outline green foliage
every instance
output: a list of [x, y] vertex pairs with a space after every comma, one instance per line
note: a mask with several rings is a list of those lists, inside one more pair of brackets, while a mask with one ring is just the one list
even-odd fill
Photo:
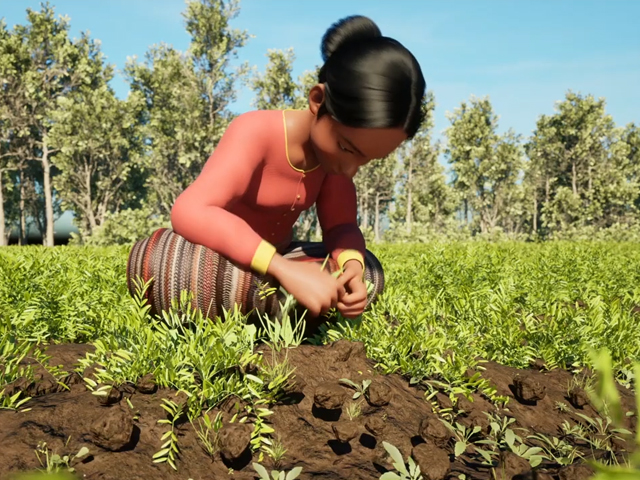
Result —
[[476, 360], [477, 356], [520, 368], [526, 368], [535, 358], [543, 358], [549, 368], [577, 369], [590, 364], [589, 350], [594, 346], [611, 349], [617, 378], [622, 379], [625, 359], [640, 357], [640, 332], [635, 326], [638, 317], [633, 308], [640, 303], [639, 277], [636, 266], [640, 260], [640, 252], [634, 243], [623, 244], [598, 242], [533, 244], [510, 242], [490, 244], [483, 242], [462, 242], [394, 246], [381, 244], [374, 249], [385, 268], [387, 278], [384, 292], [359, 321], [343, 319], [321, 328], [322, 335], [314, 337], [313, 342], [326, 342], [342, 338], [364, 342], [368, 354], [383, 372], [403, 372], [416, 382], [440, 380], [451, 389], [473, 390], [463, 376], [467, 367], [483, 368]]
[[269, 476], [269, 472], [261, 464], [253, 462], [252, 465], [254, 469], [259, 475], [259, 480], [293, 480], [299, 477], [299, 476], [302, 471], [302, 467], [297, 467], [293, 468], [290, 472], [280, 471], [275, 470], [271, 472], [271, 476]]
[[119, 100], [106, 82], [111, 78], [105, 73], [101, 73], [103, 83], [99, 86], [84, 86], [71, 96], [60, 98], [52, 117], [54, 123], [50, 133], [52, 147], [59, 149], [55, 162], [60, 173], [55, 178], [54, 185], [63, 200], [61, 207], [75, 211], [75, 222], [84, 236], [88, 236], [106, 220], [110, 212], [117, 211], [121, 205], [139, 202], [143, 193], [137, 184], [142, 174], [141, 167], [142, 139], [140, 121], [144, 105], [139, 94], [130, 95], [126, 100]]
[[537, 122], [537, 127], [526, 147], [532, 165], [526, 182], [532, 187], [536, 202], [536, 209], [533, 213], [540, 219], [538, 225], [543, 235], [550, 235], [573, 228], [593, 227], [597, 230], [608, 227], [617, 222], [625, 224], [636, 218], [635, 202], [638, 197], [637, 167], [633, 163], [636, 132], [631, 124], [625, 131], [615, 127], [612, 117], [605, 113], [605, 101], [601, 98], [597, 100], [591, 95], [583, 96], [569, 91], [564, 101], [558, 103], [555, 115], [542, 115]]
[[[612, 359], [610, 353], [605, 348], [597, 352], [591, 352], [597, 374], [596, 392], [590, 397], [598, 409], [603, 413], [613, 412], [613, 421], [615, 425], [621, 425], [622, 419], [622, 410], [619, 397], [614, 380], [615, 371], [612, 367]], [[597, 470], [593, 480], [631, 480], [640, 476], [640, 427], [638, 425], [635, 438], [635, 449], [631, 456], [627, 465], [605, 465], [599, 462], [589, 462]], [[634, 366], [634, 376], [636, 383], [640, 378], [640, 361], [635, 361]], [[636, 415], [640, 415], [640, 394], [636, 384], [635, 396], [636, 400]], [[597, 434], [602, 435], [600, 430]]]
[[[376, 246], [376, 253], [386, 269], [386, 290], [359, 320], [340, 318], [324, 325], [312, 342], [318, 344], [344, 338], [362, 342], [381, 373], [396, 372], [425, 387], [425, 400], [431, 401], [436, 392], [445, 392], [453, 401], [477, 391], [501, 407], [507, 402], [482, 375], [483, 363], [478, 357], [516, 367], [527, 367], [533, 359], [542, 358], [549, 368], [578, 369], [595, 364], [598, 371], [608, 367], [590, 356], [592, 349], [607, 348], [611, 353], [611, 376], [603, 378], [631, 387], [638, 374], [630, 370], [626, 359], [640, 359], [640, 333], [636, 327], [640, 301], [639, 276], [640, 252], [636, 244], [594, 242], [529, 244], [513, 242], [488, 243], [474, 242]], [[203, 450], [214, 454], [218, 445], [208, 433], [220, 430], [217, 420], [205, 420], [203, 414], [231, 395], [243, 400], [247, 406], [232, 420], [253, 425], [251, 445], [254, 451], [280, 458], [285, 449], [270, 437], [275, 433], [269, 422], [272, 405], [288, 393], [294, 370], [287, 360], [287, 349], [299, 345], [301, 325], [289, 317], [292, 301], [284, 301], [279, 319], [264, 318], [270, 327], [259, 331], [236, 309], [224, 312], [220, 319], [207, 319], [195, 308], [186, 292], [159, 316], [151, 316], [143, 294], [148, 285], [138, 284], [138, 294], [132, 299], [123, 280], [129, 247], [6, 248], [0, 256], [0, 360], [5, 367], [1, 372], [0, 391], [17, 378], [29, 378], [33, 371], [19, 363], [28, 355], [43, 364], [47, 362], [34, 346], [50, 342], [91, 342], [96, 349], [79, 361], [79, 372], [90, 366], [96, 367], [85, 380], [87, 388], [97, 395], [124, 384], [135, 384], [140, 377], [152, 373], [158, 386], [182, 392], [183, 400], [169, 396], [169, 430], [179, 439], [174, 422], [182, 412], [199, 431]], [[493, 418], [484, 461], [492, 464], [498, 451], [509, 449], [534, 463], [543, 458], [565, 464], [578, 456], [572, 445], [577, 442], [606, 450], [616, 437], [629, 434], [616, 426], [615, 397], [600, 388], [600, 395], [607, 399], [608, 417], [585, 419], [578, 425], [567, 425], [562, 440], [522, 435], [501, 418]], [[451, 412], [438, 411], [456, 431], [458, 455], [471, 443], [480, 445], [473, 428], [461, 430]], [[179, 468], [179, 446], [170, 433], [164, 433], [162, 453], [157, 457]], [[358, 401], [368, 394], [369, 380], [346, 381]], [[28, 408], [26, 398], [0, 395], [5, 408]], [[272, 345], [270, 358], [265, 358], [255, 347], [261, 339]], [[356, 403], [346, 414], [355, 419], [359, 414]], [[478, 371], [470, 378], [466, 372], [471, 367]]]
[[411, 457], [408, 457], [408, 461], [409, 469], [405, 464], [403, 457], [399, 450], [393, 445], [385, 441], [382, 442], [384, 448], [391, 457], [393, 466], [399, 473], [389, 472], [384, 473], [380, 478], [380, 480], [424, 480], [419, 467]]
[[170, 220], [167, 217], [155, 214], [150, 207], [144, 205], [142, 208], [121, 210], [116, 213], [106, 213], [102, 224], [94, 229], [91, 234], [87, 236], [72, 234], [72, 239], [70, 245], [82, 244], [87, 245], [105, 247], [111, 245], [124, 245], [131, 246], [136, 242], [151, 235], [156, 230], [160, 228], [171, 228]]
[[479, 99], [472, 97], [468, 105], [465, 101], [449, 117], [451, 125], [447, 130], [448, 143], [445, 152], [453, 168], [454, 175], [453, 188], [459, 191], [464, 201], [465, 220], [471, 210], [476, 213], [477, 229], [482, 233], [488, 233], [497, 227], [514, 232], [519, 228], [522, 194], [519, 182], [524, 163], [523, 153], [520, 144], [520, 137], [510, 130], [502, 136], [497, 134], [497, 117], [488, 98]]

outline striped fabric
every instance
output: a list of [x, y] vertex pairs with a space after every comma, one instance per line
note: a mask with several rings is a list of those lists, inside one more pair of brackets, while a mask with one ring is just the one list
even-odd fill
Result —
[[[198, 309], [206, 316], [212, 319], [223, 314], [223, 307], [228, 311], [233, 309], [235, 303], [243, 314], [256, 312], [276, 317], [279, 312], [279, 303], [283, 298], [279, 291], [265, 297], [264, 290], [271, 287], [279, 288], [278, 282], [270, 275], [261, 275], [241, 268], [209, 248], [189, 242], [171, 229], [163, 228], [157, 230], [150, 236], [135, 243], [129, 254], [127, 265], [127, 283], [130, 294], [135, 295], [136, 279], [146, 282], [153, 278], [145, 295], [153, 315], [170, 309], [172, 299], [178, 299], [183, 289], [192, 292], [192, 306]], [[282, 255], [289, 260], [318, 262], [319, 267], [327, 256], [322, 242], [292, 242]], [[384, 289], [384, 274], [381, 264], [375, 256], [367, 250], [365, 258], [365, 278], [375, 286], [367, 301], [367, 308]], [[339, 268], [337, 262], [330, 257], [325, 267], [331, 274]]]

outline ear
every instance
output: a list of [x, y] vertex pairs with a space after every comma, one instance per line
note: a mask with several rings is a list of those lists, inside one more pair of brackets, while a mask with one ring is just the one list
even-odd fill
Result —
[[308, 97], [310, 111], [316, 116], [324, 100], [325, 89], [324, 84], [316, 84], [310, 91]]

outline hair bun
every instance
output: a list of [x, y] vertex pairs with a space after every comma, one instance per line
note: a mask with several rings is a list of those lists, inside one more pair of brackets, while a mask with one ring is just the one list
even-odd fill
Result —
[[344, 45], [348, 43], [381, 37], [381, 31], [373, 21], [367, 17], [358, 15], [354, 15], [342, 19], [336, 22], [327, 30], [322, 39], [321, 48], [322, 57], [324, 62], [335, 52]]

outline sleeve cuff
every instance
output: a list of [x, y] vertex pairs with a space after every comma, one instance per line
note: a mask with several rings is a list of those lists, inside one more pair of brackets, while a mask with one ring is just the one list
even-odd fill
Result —
[[340, 268], [342, 269], [345, 263], [350, 260], [358, 260], [362, 266], [364, 272], [365, 267], [364, 260], [361, 253], [359, 251], [351, 249], [347, 249], [342, 252], [338, 255], [337, 262]]
[[257, 249], [253, 257], [251, 264], [251, 268], [260, 274], [264, 275], [267, 271], [269, 265], [272, 259], [276, 252], [276, 248], [265, 240], [262, 240]]

